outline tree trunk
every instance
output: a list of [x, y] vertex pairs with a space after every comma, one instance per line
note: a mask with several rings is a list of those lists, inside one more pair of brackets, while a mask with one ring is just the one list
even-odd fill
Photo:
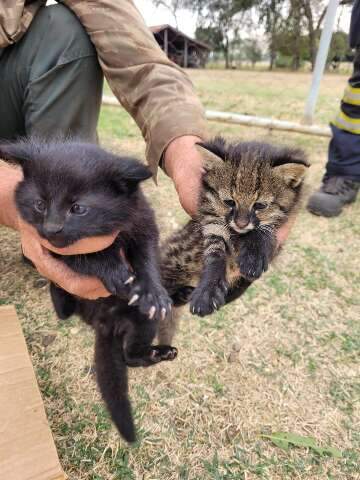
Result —
[[269, 47], [270, 59], [269, 71], [273, 70], [275, 63], [277, 52], [275, 36], [276, 36], [275, 28], [276, 26], [274, 22], [273, 27], [271, 33], [270, 43]]
[[309, 0], [304, 0], [303, 5], [304, 13], [306, 17], [308, 25], [308, 29], [309, 49], [310, 54], [311, 70], [313, 71], [315, 65], [316, 55], [316, 30], [315, 32], [313, 17], [311, 5]]
[[301, 63], [301, 50], [300, 52], [301, 44], [300, 46], [301, 38], [301, 5], [299, 0], [291, 0], [291, 13], [293, 24], [293, 36], [292, 34], [293, 42], [293, 47], [292, 70], [299, 70]]
[[274, 67], [276, 58], [276, 52], [272, 45], [270, 45], [270, 59], [269, 70], [272, 71]]
[[229, 49], [229, 41], [227, 35], [225, 37], [224, 53], [225, 59], [225, 68], [228, 69], [230, 68]]

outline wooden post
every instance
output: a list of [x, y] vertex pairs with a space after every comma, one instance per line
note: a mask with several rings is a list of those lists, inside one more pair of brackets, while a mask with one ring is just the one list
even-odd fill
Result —
[[188, 41], [186, 37], [184, 40], [184, 68], [187, 68], [188, 66]]
[[164, 50], [167, 56], [168, 56], [168, 31], [167, 27], [164, 31]]

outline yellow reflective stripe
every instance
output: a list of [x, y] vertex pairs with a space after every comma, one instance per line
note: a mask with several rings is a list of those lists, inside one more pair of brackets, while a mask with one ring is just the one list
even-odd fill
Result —
[[360, 136], [360, 125], [357, 127], [347, 122], [342, 118], [341, 119], [340, 115], [331, 123], [334, 125], [338, 128], [344, 131], [346, 131], [355, 134], [359, 134]]
[[350, 85], [348, 85], [346, 89], [347, 90], [351, 93], [358, 94], [360, 94], [360, 87], [353, 87]]
[[343, 111], [340, 111], [338, 115], [343, 121], [348, 123], [353, 126], [359, 126], [360, 128], [360, 118], [352, 118], [344, 113]]
[[346, 103], [353, 105], [360, 105], [360, 88], [356, 88], [348, 86], [345, 90], [344, 95], [342, 100]]

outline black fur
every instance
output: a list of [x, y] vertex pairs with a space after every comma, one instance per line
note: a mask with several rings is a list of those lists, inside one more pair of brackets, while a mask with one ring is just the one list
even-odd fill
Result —
[[130, 442], [135, 441], [135, 433], [128, 396], [127, 366], [149, 366], [164, 360], [173, 360], [176, 356], [176, 349], [169, 346], [152, 346], [159, 319], [171, 310], [171, 301], [161, 282], [158, 264], [158, 233], [153, 212], [138, 187], [139, 183], [151, 176], [150, 170], [132, 158], [115, 156], [94, 145], [75, 141], [60, 141], [49, 143], [36, 139], [31, 139], [0, 145], [0, 158], [22, 165], [24, 179], [16, 188], [16, 204], [22, 218], [37, 229], [39, 235], [58, 248], [68, 246], [83, 238], [120, 232], [114, 243], [102, 252], [70, 256], [53, 255], [79, 274], [97, 276], [113, 295], [109, 298], [89, 301], [76, 298], [52, 283], [50, 290], [53, 303], [59, 318], [64, 319], [75, 313], [94, 328], [96, 337], [95, 348], [95, 359], [98, 382], [102, 396], [118, 429], [125, 439]]

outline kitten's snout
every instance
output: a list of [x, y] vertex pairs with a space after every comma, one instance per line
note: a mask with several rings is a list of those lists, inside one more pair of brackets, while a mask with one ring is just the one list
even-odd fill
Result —
[[49, 236], [55, 235], [59, 233], [63, 230], [63, 224], [55, 223], [45, 223], [44, 226], [44, 233]]
[[247, 215], [237, 215], [235, 219], [235, 224], [236, 224], [238, 228], [243, 229], [249, 225], [250, 219], [250, 215], [246, 214]]

